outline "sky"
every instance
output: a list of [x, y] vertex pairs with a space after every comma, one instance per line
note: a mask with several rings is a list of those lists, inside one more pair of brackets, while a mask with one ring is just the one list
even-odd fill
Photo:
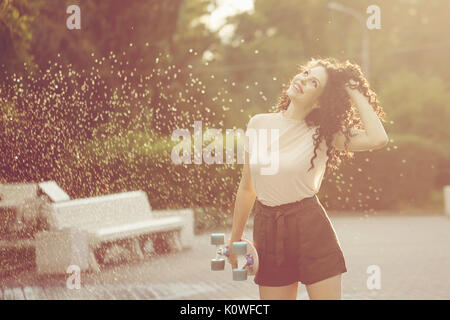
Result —
[[211, 29], [216, 30], [225, 23], [226, 17], [239, 13], [253, 10], [253, 0], [218, 0], [219, 6], [217, 9], [213, 11], [209, 17], [205, 18], [205, 22]]

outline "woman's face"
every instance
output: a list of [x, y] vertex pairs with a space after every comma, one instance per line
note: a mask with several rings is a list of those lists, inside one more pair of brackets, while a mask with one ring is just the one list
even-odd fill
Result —
[[314, 105], [317, 100], [320, 96], [324, 89], [328, 78], [327, 72], [325, 68], [321, 66], [315, 66], [317, 67], [308, 68], [302, 73], [295, 75], [288, 90], [287, 89], [287, 94], [291, 100], [300, 102], [305, 103], [309, 105]]

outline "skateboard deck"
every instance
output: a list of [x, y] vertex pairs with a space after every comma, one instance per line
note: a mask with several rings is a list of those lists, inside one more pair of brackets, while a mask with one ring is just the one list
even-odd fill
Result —
[[[246, 280], [248, 276], [254, 276], [258, 272], [259, 262], [257, 250], [251, 241], [247, 239], [241, 239], [241, 241], [232, 243], [232, 253], [238, 256], [238, 268], [232, 269], [233, 276], [233, 280], [239, 281]], [[223, 256], [230, 257], [230, 248], [225, 243], [225, 235], [220, 233], [211, 234], [211, 244], [216, 245], [216, 258], [211, 260], [211, 271], [217, 271], [224, 270], [225, 266], [225, 260]], [[245, 258], [245, 262], [242, 267], [239, 267], [240, 261], [241, 257]]]

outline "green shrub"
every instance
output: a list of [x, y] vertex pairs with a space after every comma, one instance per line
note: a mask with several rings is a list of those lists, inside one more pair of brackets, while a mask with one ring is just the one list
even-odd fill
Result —
[[435, 146], [430, 140], [412, 135], [390, 135], [391, 142], [385, 148], [368, 152], [355, 152], [355, 158], [348, 163], [344, 163], [337, 174], [325, 180], [323, 188], [324, 198], [330, 208], [342, 210], [396, 210], [403, 209], [406, 205], [411, 207], [420, 208], [426, 205], [431, 199], [435, 186], [436, 175], [439, 175], [438, 163], [447, 156], [445, 151]]

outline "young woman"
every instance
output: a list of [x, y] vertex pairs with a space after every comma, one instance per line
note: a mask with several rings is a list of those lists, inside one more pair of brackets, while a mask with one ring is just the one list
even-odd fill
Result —
[[[260, 266], [254, 281], [259, 284], [260, 299], [297, 299], [298, 282], [305, 284], [310, 299], [341, 299], [341, 274], [347, 271], [344, 256], [337, 236], [324, 208], [317, 197], [326, 170], [336, 170], [342, 156], [353, 157], [353, 152], [379, 149], [387, 144], [388, 138], [380, 119], [384, 120], [385, 115], [359, 66], [348, 62], [340, 62], [332, 58], [311, 58], [292, 79], [280, 97], [276, 112], [257, 114], [250, 119], [247, 126], [245, 149], [245, 163], [235, 202], [231, 242], [240, 240], [250, 212], [254, 212], [253, 239], [259, 254]], [[261, 145], [257, 140], [268, 138], [272, 129], [278, 130], [277, 152], [278, 156], [278, 169], [275, 174], [262, 174], [261, 168], [268, 165], [249, 159], [258, 158], [258, 149]], [[257, 139], [248, 139], [250, 129], [260, 132], [267, 129], [266, 135], [256, 135]], [[233, 268], [237, 268], [237, 258], [232, 253], [228, 260]], [[355, 115], [353, 108], [358, 109], [359, 117]]]

